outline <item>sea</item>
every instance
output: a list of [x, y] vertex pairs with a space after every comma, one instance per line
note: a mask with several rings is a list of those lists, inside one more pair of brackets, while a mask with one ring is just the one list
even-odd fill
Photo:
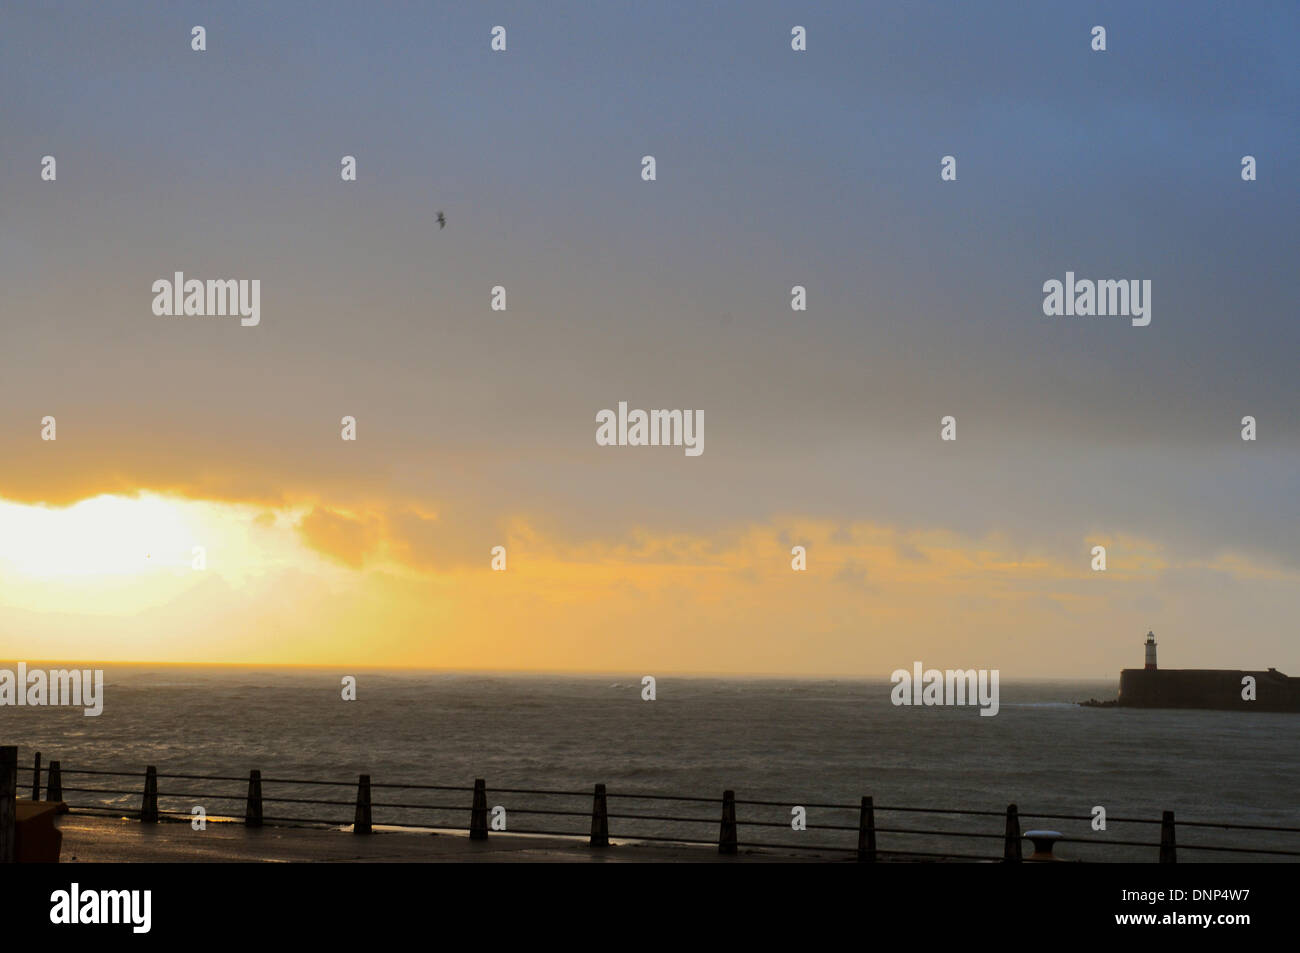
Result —
[[[1115, 682], [1030, 680], [1002, 682], [997, 716], [981, 716], [977, 707], [894, 706], [888, 680], [656, 677], [654, 700], [644, 700], [641, 675], [555, 675], [179, 666], [106, 665], [103, 714], [86, 718], [78, 708], [0, 707], [0, 744], [19, 745], [20, 784], [29, 788], [33, 753], [60, 762], [67, 802], [125, 814], [139, 809], [145, 765], [157, 767], [161, 807], [167, 816], [188, 821], [197, 806], [212, 820], [243, 816], [250, 768], [262, 772], [265, 816], [345, 828], [352, 823], [359, 775], [370, 775], [374, 824], [431, 831], [468, 825], [474, 779], [483, 779], [494, 822], [513, 832], [589, 833], [594, 784], [607, 785], [610, 837], [717, 841], [723, 791], [734, 791], [741, 844], [816, 848], [829, 858], [853, 859], [862, 797], [872, 797], [881, 858], [1002, 857], [1008, 805], [1016, 804], [1022, 830], [1051, 829], [1065, 836], [1055, 855], [1074, 860], [1155, 861], [1163, 811], [1174, 811], [1179, 862], [1300, 860], [1300, 714], [1080, 707], [1082, 699], [1115, 697]], [[1291, 850], [1294, 857], [1197, 850], [1197, 845]], [[1247, 831], [1195, 826], [1188, 822], [1292, 828], [1296, 831]], [[356, 678], [355, 701], [343, 699], [342, 675]], [[81, 770], [124, 772], [123, 776], [75, 773]]]

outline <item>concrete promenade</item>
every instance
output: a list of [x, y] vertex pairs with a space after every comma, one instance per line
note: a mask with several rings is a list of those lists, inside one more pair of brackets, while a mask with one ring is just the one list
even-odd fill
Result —
[[63, 863], [142, 862], [163, 863], [192, 862], [444, 862], [467, 863], [573, 862], [694, 862], [717, 863], [777, 862], [853, 862], [853, 853], [828, 852], [825, 856], [809, 852], [796, 855], [742, 850], [735, 856], [721, 856], [714, 846], [631, 844], [591, 849], [585, 840], [493, 833], [487, 841], [471, 841], [466, 833], [390, 831], [379, 829], [367, 837], [335, 830], [268, 826], [252, 830], [239, 823], [209, 822], [205, 831], [194, 831], [188, 822], [143, 824], [133, 820], [71, 813], [57, 819], [63, 838], [60, 858]]

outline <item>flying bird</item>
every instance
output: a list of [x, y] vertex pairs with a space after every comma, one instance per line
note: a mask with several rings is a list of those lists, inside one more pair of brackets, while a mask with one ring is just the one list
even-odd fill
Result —
[[440, 229], [445, 227], [446, 221], [444, 213], [440, 210], [437, 214], [437, 221], [439, 225]]

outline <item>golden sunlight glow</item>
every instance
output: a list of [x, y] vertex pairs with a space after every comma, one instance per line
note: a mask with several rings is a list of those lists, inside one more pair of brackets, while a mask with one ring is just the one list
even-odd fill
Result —
[[103, 495], [61, 508], [21, 505], [0, 501], [0, 572], [38, 579], [68, 577], [133, 575], [159, 569], [189, 567], [196, 535], [183, 506], [156, 495], [132, 498]]
[[132, 642], [147, 626], [140, 613], [185, 610], [191, 627], [238, 600], [266, 594], [267, 581], [285, 572], [305, 572], [327, 581], [332, 577], [328, 561], [304, 545], [296, 528], [302, 512], [141, 493], [135, 496], [101, 495], [62, 508], [0, 501], [0, 606], [46, 617], [115, 617], [130, 625]]
[[[480, 534], [444, 514], [366, 501], [328, 506], [311, 500], [276, 506], [141, 492], [135, 495], [101, 495], [62, 507], [0, 501], [0, 657], [274, 664], [332, 664], [486, 669], [884, 674], [912, 660], [943, 656], [977, 668], [992, 658], [1011, 658], [1030, 671], [1052, 665], [1087, 672], [1097, 639], [1113, 640], [1116, 658], [1154, 606], [1171, 627], [1229, 629], [1232, 600], [1200, 601], [1208, 576], [1222, 589], [1248, 586], [1262, 613], [1282, 619], [1293, 604], [1297, 573], [1226, 556], [1219, 566], [1181, 564], [1152, 540], [1096, 536], [1123, 555], [1100, 581], [1080, 556], [1092, 538], [1036, 549], [994, 533], [971, 539], [951, 532], [787, 518], [710, 535], [640, 533], [605, 540], [575, 539], [517, 520], [492, 535], [509, 553], [508, 571], [494, 571]], [[808, 547], [810, 571], [791, 571], [790, 539]]]

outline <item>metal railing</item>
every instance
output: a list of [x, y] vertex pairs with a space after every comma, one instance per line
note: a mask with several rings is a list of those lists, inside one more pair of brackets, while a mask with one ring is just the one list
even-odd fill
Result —
[[[256, 768], [246, 776], [159, 772], [154, 765], [137, 772], [92, 768], [66, 769], [55, 759], [45, 769], [45, 801], [63, 801], [78, 813], [132, 817], [144, 823], [193, 819], [193, 809], [177, 809], [175, 804], [193, 801], [243, 803], [243, 825], [323, 825], [371, 835], [377, 824], [401, 829], [467, 832], [472, 840], [486, 840], [492, 832], [584, 839], [593, 847], [608, 847], [611, 842], [712, 846], [725, 856], [747, 850], [823, 854], [866, 863], [882, 859], [997, 861], [1052, 859], [1050, 842], [1045, 854], [1022, 857], [1022, 820], [1092, 822], [1093, 815], [1020, 812], [1014, 803], [1003, 811], [876, 805], [870, 795], [853, 804], [741, 799], [728, 789], [720, 798], [609, 790], [602, 783], [589, 790], [493, 787], [478, 778], [472, 786], [374, 782], [368, 773], [353, 781], [265, 777]], [[1158, 826], [1159, 840], [1060, 835], [1050, 841], [1099, 848], [1143, 848], [1150, 859], [1172, 864], [1183, 851], [1205, 852], [1220, 860], [1236, 855], [1300, 859], [1300, 827], [1183, 820], [1176, 824], [1172, 810], [1159, 817], [1109, 817], [1109, 824]], [[1266, 844], [1180, 842], [1177, 835], [1211, 829], [1233, 833], [1238, 839], [1266, 835], [1291, 835], [1289, 846], [1278, 846], [1275, 836]], [[31, 767], [14, 767], [12, 786], [41, 801], [41, 755], [36, 753]], [[762, 820], [773, 808], [791, 812], [804, 811], [804, 826], [796, 829], [789, 820]], [[802, 835], [812, 831], [840, 834], [840, 843], [807, 842]], [[227, 812], [204, 813], [210, 819], [240, 820], [237, 806]], [[531, 827], [506, 826], [507, 816], [533, 819]], [[796, 841], [773, 839], [777, 829], [800, 835]], [[927, 826], [924, 817], [946, 817], [945, 827]], [[812, 811], [830, 816], [824, 823], [806, 820]], [[333, 797], [339, 788], [356, 789], [353, 797]], [[489, 808], [489, 794], [505, 802]], [[877, 825], [877, 815], [885, 815], [886, 825]]]

